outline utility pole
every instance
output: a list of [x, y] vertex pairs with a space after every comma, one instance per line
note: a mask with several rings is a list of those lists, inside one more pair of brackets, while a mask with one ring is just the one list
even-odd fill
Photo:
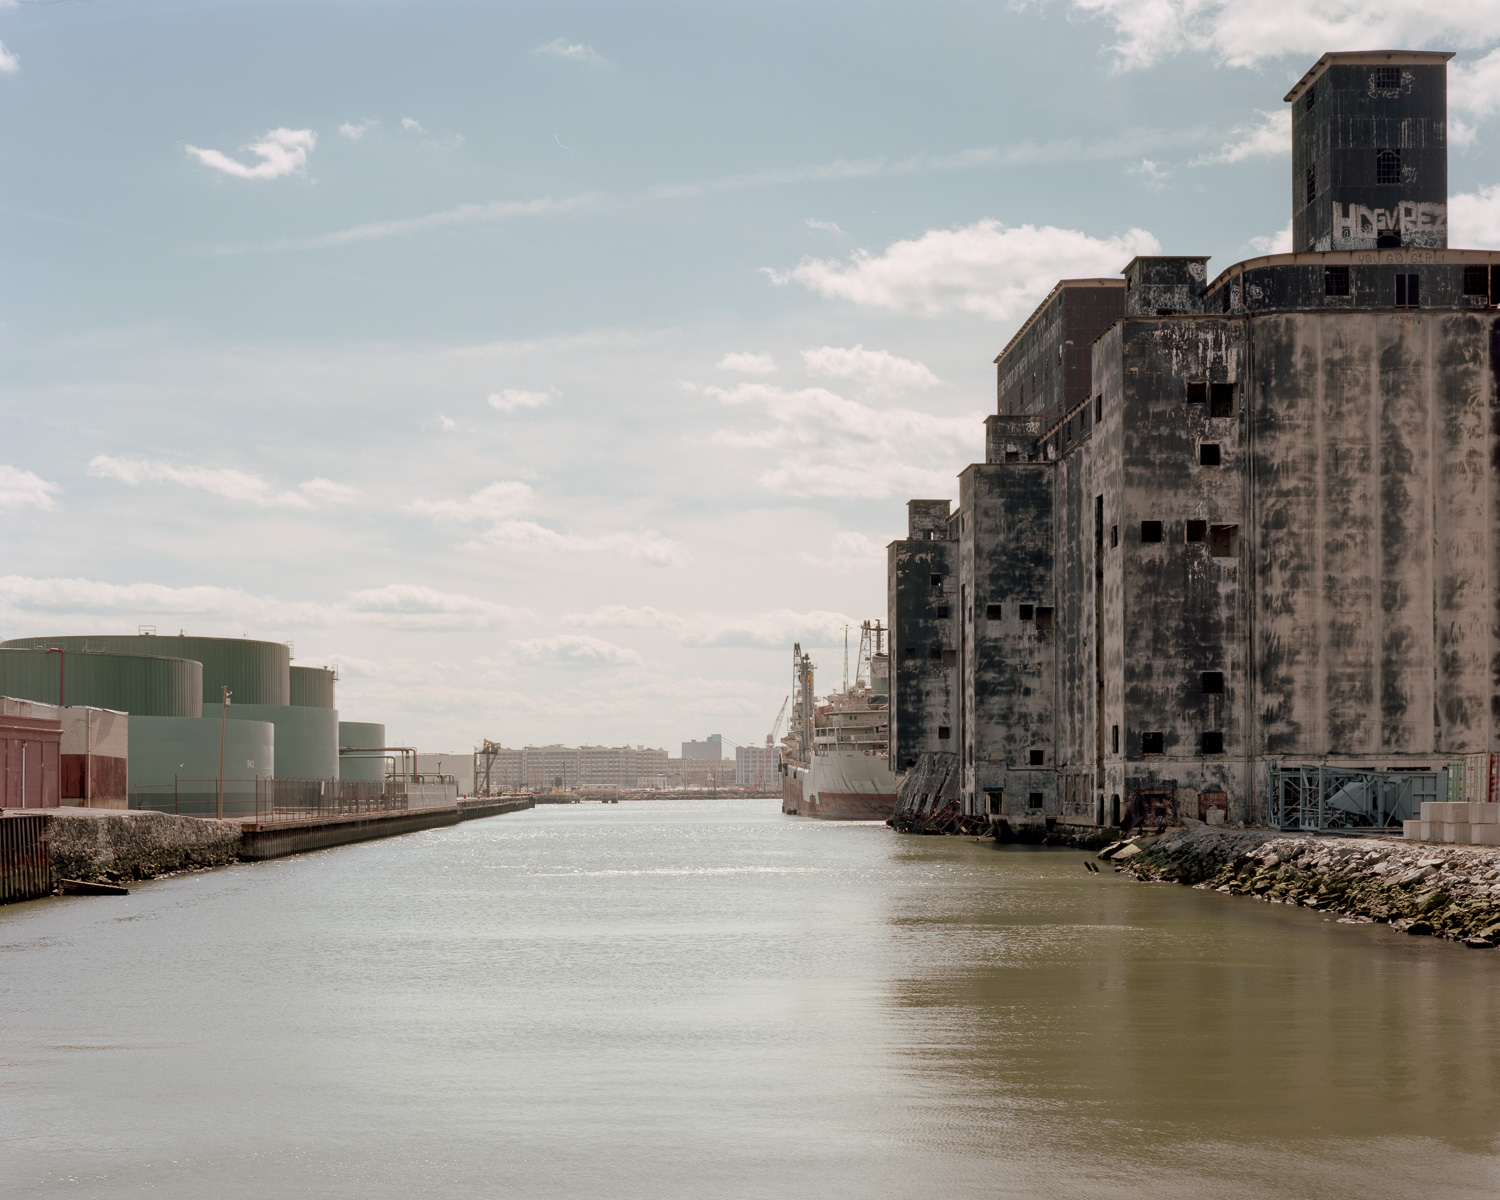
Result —
[[225, 735], [227, 724], [227, 710], [232, 693], [226, 685], [221, 685], [223, 694], [223, 706], [221, 718], [221, 737], [216, 812], [216, 817], [223, 819], [224, 768]]

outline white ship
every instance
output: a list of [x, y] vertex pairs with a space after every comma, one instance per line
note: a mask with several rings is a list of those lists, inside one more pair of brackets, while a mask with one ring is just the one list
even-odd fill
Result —
[[889, 700], [889, 662], [884, 645], [885, 631], [878, 621], [862, 623], [860, 649], [853, 683], [848, 680], [846, 648], [844, 689], [817, 701], [812, 690], [814, 665], [798, 644], [794, 646], [794, 704], [792, 725], [782, 744], [782, 812], [830, 819], [887, 821], [894, 813], [898, 785], [888, 763]]

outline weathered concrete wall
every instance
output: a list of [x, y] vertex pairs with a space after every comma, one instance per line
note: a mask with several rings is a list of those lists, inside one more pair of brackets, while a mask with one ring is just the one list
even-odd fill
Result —
[[955, 636], [957, 597], [956, 544], [947, 540], [899, 540], [888, 546], [888, 623], [891, 633], [890, 765], [897, 772], [907, 769], [925, 751], [954, 751], [958, 721], [956, 685], [957, 667]]
[[55, 877], [94, 881], [148, 878], [172, 871], [220, 865], [237, 861], [242, 831], [239, 822], [140, 811], [83, 810], [66, 808], [49, 811], [48, 839]]

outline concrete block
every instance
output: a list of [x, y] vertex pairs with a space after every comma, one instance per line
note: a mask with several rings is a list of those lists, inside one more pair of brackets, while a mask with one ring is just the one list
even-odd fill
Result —
[[1471, 844], [1471, 825], [1467, 822], [1450, 821], [1441, 823], [1442, 833], [1440, 839], [1443, 843], [1466, 844]]
[[1440, 823], [1424, 820], [1418, 823], [1420, 827], [1420, 840], [1425, 841], [1432, 841], [1436, 839], [1440, 832]]
[[1467, 804], [1460, 802], [1424, 802], [1421, 806], [1421, 819], [1433, 822], [1447, 822], [1467, 819]]
[[1500, 823], [1500, 804], [1485, 802], [1469, 802], [1463, 806], [1467, 811], [1467, 815], [1458, 819], [1465, 819], [1472, 824], [1495, 824]]
[[1404, 820], [1403, 825], [1403, 839], [1411, 841], [1423, 840], [1423, 827], [1428, 823], [1418, 820]]
[[1477, 845], [1500, 846], [1500, 823], [1487, 823], [1470, 826], [1471, 834], [1471, 844]]

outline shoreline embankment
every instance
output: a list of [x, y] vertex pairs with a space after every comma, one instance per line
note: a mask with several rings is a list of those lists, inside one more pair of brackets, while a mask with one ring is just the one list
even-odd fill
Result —
[[1268, 902], [1298, 905], [1358, 920], [1387, 923], [1396, 931], [1455, 940], [1478, 950], [1500, 944], [1500, 848], [1414, 843], [1378, 837], [1342, 837], [1263, 830], [1224, 830], [1190, 827], [1110, 845], [1098, 855], [1143, 882], [1170, 882]]
[[0, 892], [0, 901], [31, 899], [55, 893], [62, 880], [117, 884], [244, 862], [254, 862], [445, 826], [534, 807], [530, 799], [474, 798], [449, 807], [370, 814], [335, 815], [264, 822], [179, 815], [146, 810], [101, 810], [65, 807], [39, 810], [17, 810], [0, 817], [0, 825], [31, 840], [29, 845], [20, 837], [0, 839], [0, 874], [16, 876]]

